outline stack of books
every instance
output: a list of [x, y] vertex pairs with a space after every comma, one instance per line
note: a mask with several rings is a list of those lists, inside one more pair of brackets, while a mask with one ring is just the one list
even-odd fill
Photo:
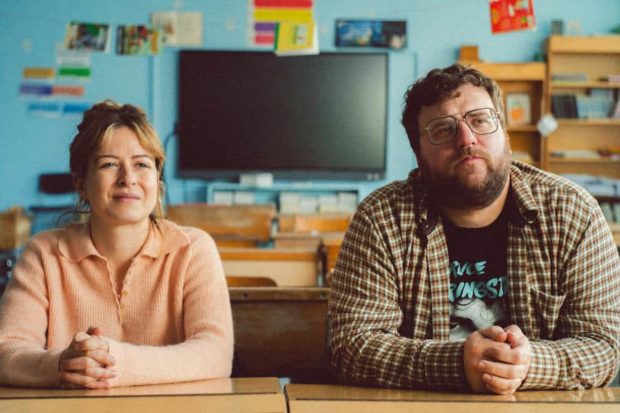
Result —
[[552, 111], [553, 115], [557, 118], [578, 118], [579, 116], [577, 109], [577, 99], [576, 95], [572, 94], [555, 94], [551, 96]]
[[556, 118], [575, 118], [598, 119], [614, 117], [616, 115], [614, 105], [617, 109], [618, 103], [614, 102], [613, 89], [592, 89], [589, 95], [583, 94], [555, 94], [551, 96], [552, 112]]

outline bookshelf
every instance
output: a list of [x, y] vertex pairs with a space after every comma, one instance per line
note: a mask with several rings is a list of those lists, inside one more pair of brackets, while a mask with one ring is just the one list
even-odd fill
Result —
[[[575, 173], [603, 176], [620, 179], [620, 154], [612, 155], [620, 149], [620, 119], [611, 118], [613, 110], [618, 101], [620, 82], [611, 82], [604, 79], [611, 75], [620, 75], [620, 36], [551, 36], [547, 42], [547, 62], [546, 107], [552, 110], [558, 121], [558, 129], [548, 137], [543, 164], [549, 171], [560, 174]], [[562, 94], [573, 102], [562, 107]]]
[[507, 131], [509, 135], [514, 158], [524, 161], [539, 167], [544, 167], [543, 161], [544, 157], [544, 143], [536, 127], [536, 123], [545, 112], [545, 100], [543, 96], [545, 90], [546, 72], [545, 64], [541, 62], [513, 63], [493, 63], [473, 61], [461, 61], [462, 64], [470, 65], [496, 81], [502, 89], [504, 106], [507, 111], [507, 96], [526, 95], [529, 102], [529, 113], [525, 114], [525, 123], [508, 122], [511, 117], [507, 116]]

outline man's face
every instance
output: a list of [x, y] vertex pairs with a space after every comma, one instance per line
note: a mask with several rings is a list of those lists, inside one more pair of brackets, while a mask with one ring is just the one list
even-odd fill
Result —
[[[490, 205], [500, 194], [507, 184], [510, 168], [510, 149], [507, 137], [500, 124], [497, 130], [493, 133], [481, 135], [474, 133], [463, 119], [465, 114], [476, 109], [485, 108], [494, 108], [491, 98], [485, 89], [468, 84], [461, 86], [446, 100], [436, 105], [422, 107], [419, 117], [419, 123], [421, 130], [420, 149], [417, 158], [422, 175], [436, 201], [443, 206], [454, 208], [478, 208]], [[457, 122], [455, 136], [451, 141], [438, 145], [431, 144], [426, 128], [430, 121], [450, 115], [462, 121]]]

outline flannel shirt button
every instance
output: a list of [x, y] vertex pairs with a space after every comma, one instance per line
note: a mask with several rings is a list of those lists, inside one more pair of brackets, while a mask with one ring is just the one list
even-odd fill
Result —
[[529, 211], [528, 210], [525, 214], [525, 219], [527, 223], [528, 224], [532, 224], [536, 221], [537, 217], [537, 211], [533, 210]]

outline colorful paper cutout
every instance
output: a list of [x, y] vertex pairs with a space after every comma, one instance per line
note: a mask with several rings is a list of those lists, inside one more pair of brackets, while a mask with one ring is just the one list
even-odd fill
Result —
[[533, 4], [533, 0], [490, 0], [490, 5], [491, 25], [492, 33], [502, 33], [530, 29], [534, 29], [536, 25]]
[[275, 47], [277, 25], [284, 22], [308, 25], [310, 24], [314, 25], [313, 12], [314, 0], [249, 0], [249, 13], [251, 33], [251, 44], [258, 46]]

